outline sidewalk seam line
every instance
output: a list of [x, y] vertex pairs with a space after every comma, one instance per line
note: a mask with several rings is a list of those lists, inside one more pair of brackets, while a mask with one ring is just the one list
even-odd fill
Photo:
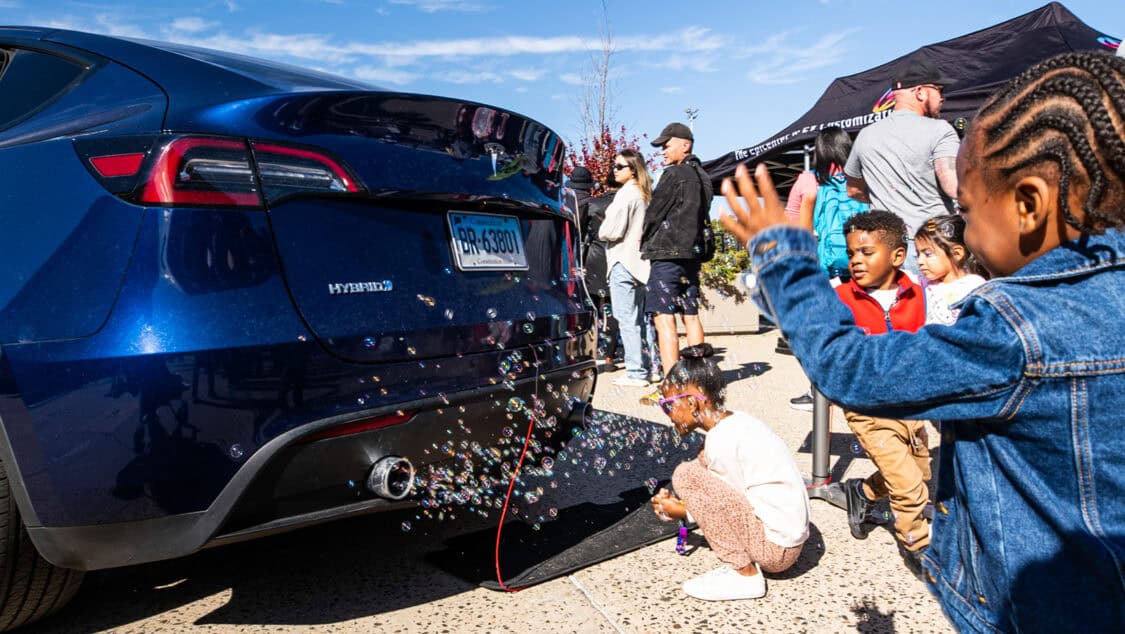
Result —
[[619, 634], [627, 634], [597, 601], [593, 597], [590, 592], [583, 587], [573, 575], [568, 575], [568, 578], [574, 586], [580, 590], [591, 604], [609, 623]]

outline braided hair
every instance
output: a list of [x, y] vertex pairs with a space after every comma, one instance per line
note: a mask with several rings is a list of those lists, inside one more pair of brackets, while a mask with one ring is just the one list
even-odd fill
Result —
[[667, 374], [665, 384], [677, 388], [689, 384], [693, 385], [717, 408], [721, 408], [725, 400], [725, 383], [718, 365], [710, 357], [714, 355], [713, 347], [709, 344], [703, 343], [684, 348], [680, 351], [678, 360]]
[[[1029, 68], [991, 96], [981, 107], [973, 121], [973, 134], [987, 178], [1010, 180], [1030, 170], [1048, 177], [1058, 177], [1058, 206], [1067, 224], [1083, 233], [1102, 233], [1106, 228], [1125, 226], [1125, 59], [1101, 52], [1074, 52], [1053, 57]], [[1084, 197], [1081, 220], [1071, 208], [1069, 195], [1072, 190]]]

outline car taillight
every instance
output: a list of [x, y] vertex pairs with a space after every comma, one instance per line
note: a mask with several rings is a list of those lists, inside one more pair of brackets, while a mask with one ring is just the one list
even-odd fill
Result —
[[260, 208], [294, 195], [348, 195], [363, 191], [362, 186], [343, 162], [318, 149], [227, 137], [193, 135], [84, 139], [76, 141], [76, 149], [92, 174], [109, 192], [139, 203], [151, 205]]
[[260, 142], [252, 142], [253, 150], [264, 193], [268, 202], [272, 203], [289, 196], [300, 194], [335, 194], [354, 193], [360, 191], [355, 181], [341, 163], [322, 153], [308, 149]]
[[105, 178], [115, 178], [135, 175], [139, 170], [146, 154], [139, 152], [134, 153], [120, 154], [94, 157], [90, 158], [90, 162], [98, 174]]
[[246, 142], [241, 140], [204, 137], [179, 137], [159, 148], [140, 195], [140, 202], [150, 204], [192, 206], [196, 205], [217, 206], [262, 207], [262, 202]]

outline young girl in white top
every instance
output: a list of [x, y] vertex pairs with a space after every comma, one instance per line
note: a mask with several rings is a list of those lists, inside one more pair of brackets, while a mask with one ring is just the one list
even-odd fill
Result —
[[959, 215], [940, 215], [930, 219], [917, 230], [915, 237], [915, 243], [920, 271], [925, 279], [925, 289], [927, 305], [926, 324], [940, 324], [949, 325], [955, 322], [960, 311], [951, 307], [986, 281], [983, 268], [978, 265], [974, 257], [967, 249], [964, 242], [965, 221]]
[[698, 428], [708, 432], [699, 459], [678, 465], [671, 480], [679, 498], [662, 488], [650, 501], [657, 516], [666, 521], [677, 519], [696, 522], [713, 550], [724, 566], [683, 583], [686, 594], [704, 600], [750, 599], [765, 596], [766, 586], [762, 571], [777, 573], [794, 565], [808, 536], [809, 505], [804, 481], [787, 446], [768, 426], [746, 413], [729, 411], [723, 407], [725, 388], [720, 369], [710, 358], [713, 350], [708, 343], [685, 348], [660, 387], [663, 397], [658, 401], [681, 437]]

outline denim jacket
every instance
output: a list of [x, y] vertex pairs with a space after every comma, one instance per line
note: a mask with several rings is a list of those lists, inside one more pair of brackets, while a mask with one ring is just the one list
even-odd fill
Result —
[[875, 337], [865, 337], [818, 268], [813, 234], [791, 227], [772, 227], [749, 243], [758, 304], [777, 317], [794, 353], [817, 388], [832, 401], [861, 412], [896, 418], [940, 420], [941, 442], [932, 543], [923, 561], [929, 585], [954, 625], [963, 631], [1125, 631], [1125, 234], [1115, 231], [1067, 243], [1041, 256], [1010, 277], [991, 280], [964, 299], [958, 320], [952, 326], [928, 325], [916, 333], [894, 332]]

